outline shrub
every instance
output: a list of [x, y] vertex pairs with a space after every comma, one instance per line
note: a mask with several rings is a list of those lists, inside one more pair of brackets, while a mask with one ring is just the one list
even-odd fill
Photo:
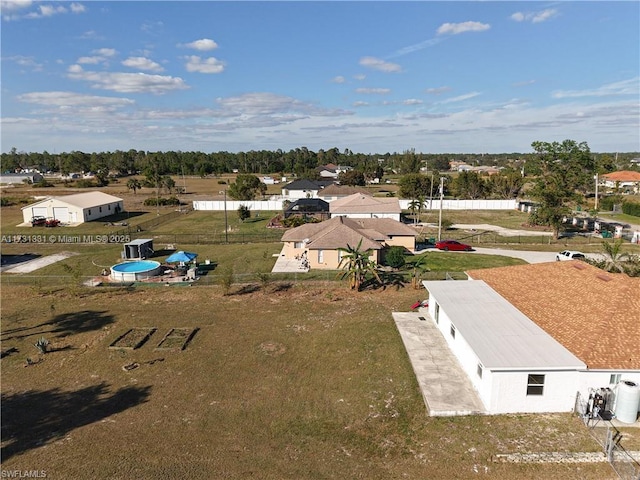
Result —
[[623, 213], [628, 215], [640, 217], [640, 203], [630, 202], [624, 202], [622, 206], [622, 211]]
[[91, 188], [96, 187], [96, 183], [91, 180], [87, 179], [80, 179], [75, 182], [75, 186], [78, 188]]
[[623, 199], [621, 195], [613, 195], [609, 196], [606, 196], [599, 199], [599, 207], [601, 211], [613, 211], [614, 205], [622, 203]]
[[388, 249], [385, 255], [384, 260], [385, 265], [389, 266], [396, 269], [403, 267], [405, 265], [405, 261], [404, 248], [400, 246], [393, 246]]
[[146, 198], [143, 205], [147, 206], [179, 206], [180, 202], [178, 198], [174, 196], [168, 198], [158, 197], [160, 198], [153, 197]]

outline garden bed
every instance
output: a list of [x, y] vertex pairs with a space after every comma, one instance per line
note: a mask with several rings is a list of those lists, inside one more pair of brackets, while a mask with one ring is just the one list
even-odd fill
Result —
[[185, 349], [197, 332], [199, 328], [171, 328], [159, 343], [155, 349], [156, 350], [177, 350], [181, 351]]
[[133, 328], [121, 335], [109, 345], [109, 349], [127, 349], [134, 350], [140, 348], [151, 336], [157, 329], [153, 327], [148, 327], [146, 328]]

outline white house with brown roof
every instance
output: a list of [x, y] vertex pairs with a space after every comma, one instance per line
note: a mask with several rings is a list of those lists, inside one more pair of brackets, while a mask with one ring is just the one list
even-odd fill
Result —
[[39, 216], [54, 218], [65, 224], [78, 224], [94, 220], [124, 211], [123, 199], [98, 191], [89, 192], [55, 197], [48, 197], [32, 204], [26, 206], [22, 208], [23, 218], [24, 223], [30, 223], [32, 217]]
[[569, 261], [467, 271], [470, 281], [424, 281], [424, 286], [429, 292], [428, 312], [477, 392], [488, 413], [567, 412], [574, 408], [578, 391], [586, 399], [594, 389], [615, 388], [618, 383], [624, 380], [640, 385], [640, 279], [620, 274], [611, 274], [580, 261]]
[[628, 190], [636, 193], [640, 192], [640, 172], [632, 171], [618, 171], [607, 174], [601, 175], [599, 181], [606, 187], [613, 189], [617, 189]]
[[281, 255], [288, 259], [301, 258], [307, 258], [309, 269], [338, 269], [343, 253], [339, 248], [356, 247], [361, 242], [361, 250], [371, 250], [370, 259], [378, 263], [382, 262], [385, 249], [391, 246], [401, 246], [410, 251], [415, 251], [415, 240], [417, 233], [413, 228], [391, 219], [386, 218], [374, 219], [353, 219], [340, 216], [318, 223], [308, 223], [285, 232], [282, 238], [284, 245]]
[[399, 199], [391, 197], [374, 197], [370, 195], [362, 193], [356, 193], [330, 202], [329, 206], [331, 217], [344, 216], [350, 218], [388, 218], [400, 222], [401, 210]]

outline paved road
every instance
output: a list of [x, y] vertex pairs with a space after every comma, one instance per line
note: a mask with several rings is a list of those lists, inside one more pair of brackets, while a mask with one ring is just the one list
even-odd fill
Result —
[[[557, 252], [525, 251], [503, 249], [483, 248], [476, 248], [471, 252], [446, 252], [449, 253], [455, 253], [463, 255], [473, 254], [498, 255], [521, 259], [531, 264], [550, 262], [556, 261], [555, 256]], [[600, 254], [590, 254], [585, 254], [588, 258], [597, 259], [604, 257]], [[430, 252], [442, 252], [434, 248], [427, 250]]]

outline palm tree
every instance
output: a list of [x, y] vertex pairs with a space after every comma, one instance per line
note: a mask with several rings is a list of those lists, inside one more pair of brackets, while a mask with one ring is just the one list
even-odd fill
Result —
[[[414, 216], [414, 223], [416, 223], [420, 217], [423, 210], [427, 205], [426, 201], [423, 197], [419, 197], [414, 199], [409, 203], [408, 207]], [[417, 211], [417, 216], [416, 214]]]
[[420, 281], [423, 273], [429, 270], [426, 265], [427, 261], [427, 255], [425, 254], [420, 256], [416, 257], [414, 261], [407, 265], [412, 271], [411, 283], [414, 289], [420, 289]]
[[135, 194], [137, 190], [141, 188], [141, 184], [139, 180], [134, 178], [132, 178], [128, 180], [126, 185], [129, 190], [133, 190], [134, 194]]
[[372, 274], [380, 283], [381, 281], [376, 268], [376, 263], [370, 259], [371, 249], [364, 251], [361, 250], [362, 246], [362, 238], [354, 249], [348, 243], [346, 248], [339, 247], [337, 251], [344, 252], [340, 260], [338, 267], [346, 270], [341, 275], [341, 279], [349, 278], [349, 282], [350, 288], [359, 291], [366, 279], [367, 274]]
[[622, 239], [618, 239], [613, 242], [602, 242], [603, 252], [605, 256], [604, 263], [604, 269], [609, 272], [619, 272], [623, 273], [625, 271], [624, 266], [624, 262], [630, 254], [622, 252]]

